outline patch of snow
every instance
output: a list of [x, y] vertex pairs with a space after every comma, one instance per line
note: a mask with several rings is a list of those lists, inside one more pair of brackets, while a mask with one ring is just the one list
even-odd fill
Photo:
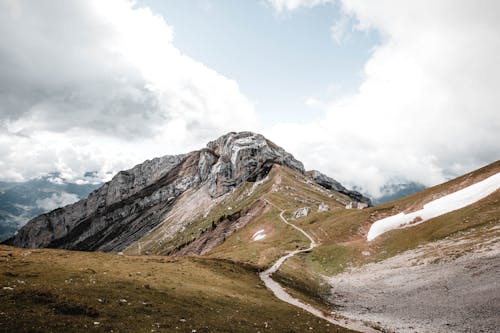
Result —
[[265, 231], [266, 230], [262, 229], [256, 232], [255, 232], [251, 239], [254, 241], [258, 241], [264, 239], [266, 236]]
[[419, 224], [433, 218], [464, 207], [474, 203], [484, 198], [497, 190], [500, 186], [500, 172], [481, 181], [450, 194], [425, 204], [423, 208], [417, 211], [408, 214], [400, 213], [374, 222], [370, 228], [366, 239], [370, 241], [374, 239], [378, 236], [390, 230]]

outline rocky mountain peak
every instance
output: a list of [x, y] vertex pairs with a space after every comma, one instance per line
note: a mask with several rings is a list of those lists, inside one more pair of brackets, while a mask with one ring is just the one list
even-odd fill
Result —
[[231, 132], [207, 144], [207, 149], [211, 150], [218, 156], [218, 160], [212, 168], [209, 179], [210, 185], [210, 194], [215, 197], [219, 196], [227, 192], [231, 188], [239, 184], [244, 181], [256, 181], [266, 176], [273, 164], [278, 164], [283, 165], [303, 174], [305, 172], [303, 164], [283, 149], [265, 138], [264, 136], [250, 132]]
[[[175, 206], [177, 201], [186, 193], [205, 200], [215, 200], [245, 182], [254, 182], [265, 178], [275, 163], [284, 166], [305, 175], [304, 165], [289, 153], [261, 135], [250, 132], [231, 132], [207, 144], [206, 148], [186, 154], [174, 156], [166, 156], [149, 160], [130, 169], [118, 173], [112, 180], [93, 192], [85, 199], [34, 218], [7, 242], [13, 245], [24, 247], [51, 247], [84, 250], [120, 251], [159, 225]], [[349, 191], [334, 181], [315, 174], [311, 178], [324, 187], [347, 194], [352, 198], [359, 201], [366, 199], [356, 192]]]

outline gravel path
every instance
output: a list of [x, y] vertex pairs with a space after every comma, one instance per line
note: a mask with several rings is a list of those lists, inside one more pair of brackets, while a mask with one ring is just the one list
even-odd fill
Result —
[[278, 299], [300, 308], [320, 318], [324, 319], [333, 324], [356, 331], [370, 333], [379, 332], [368, 327], [358, 320], [346, 320], [340, 321], [330, 316], [308, 304], [305, 303], [293, 297], [285, 291], [285, 290], [279, 283], [272, 279], [271, 275], [276, 272], [285, 261], [290, 258], [299, 253], [310, 251], [318, 245], [311, 236], [302, 229], [287, 221], [283, 214], [286, 212], [267, 200], [265, 201], [277, 208], [281, 211], [279, 217], [284, 223], [296, 229], [309, 239], [310, 243], [309, 247], [305, 249], [301, 249], [293, 251], [281, 257], [268, 269], [259, 274], [260, 279], [263, 281], [267, 288], [271, 290]]

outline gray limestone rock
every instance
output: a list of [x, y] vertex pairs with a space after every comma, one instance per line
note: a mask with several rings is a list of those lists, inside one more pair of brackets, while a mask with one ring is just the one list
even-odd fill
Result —
[[182, 155], [160, 157], [140, 164], [129, 170], [119, 172], [112, 180], [93, 192], [85, 199], [34, 218], [6, 243], [22, 247], [48, 247], [81, 250], [121, 251], [158, 225], [174, 204], [177, 197], [189, 189], [196, 189], [204, 185], [208, 185], [210, 195], [214, 198], [224, 195], [243, 182], [260, 180], [267, 175], [273, 164], [281, 164], [302, 173], [306, 172], [302, 164], [291, 155], [261, 135], [248, 132], [235, 133], [231, 132], [208, 144], [205, 149]]
[[360, 193], [356, 191], [348, 190], [337, 181], [330, 177], [316, 170], [312, 170], [305, 173], [315, 182], [326, 189], [335, 191], [346, 195], [350, 198], [356, 202], [364, 203], [367, 206], [371, 206], [371, 200]]
[[[121, 251], [142, 237], [162, 222], [170, 211], [181, 194], [188, 190], [195, 190], [206, 187], [211, 198], [217, 198], [227, 193], [245, 181], [255, 182], [265, 178], [274, 164], [280, 164], [304, 175], [304, 165], [283, 149], [261, 135], [249, 132], [231, 132], [207, 144], [206, 148], [186, 154], [174, 156], [166, 156], [147, 161], [128, 170], [119, 172], [112, 180], [93, 192], [85, 199], [34, 218], [13, 237], [5, 242], [10, 245], [35, 248], [44, 247], [91, 251]], [[314, 170], [309, 176], [324, 187], [344, 193], [358, 201], [368, 200], [359, 193], [347, 190], [336, 181]], [[311, 209], [307, 207], [302, 210], [301, 216], [307, 216]]]
[[326, 204], [322, 202], [318, 207], [318, 212], [325, 212], [330, 210], [330, 207]]
[[309, 207], [303, 207], [294, 212], [293, 217], [293, 219], [297, 219], [308, 216], [311, 211], [311, 208]]
[[208, 143], [207, 148], [211, 150], [216, 154], [220, 156], [217, 162], [212, 168], [212, 172], [209, 177], [210, 187], [210, 194], [215, 197], [220, 196], [244, 181], [257, 181], [265, 177], [271, 168], [273, 164], [280, 164], [288, 167], [303, 174], [305, 171], [302, 163], [296, 159], [282, 148], [271, 142], [261, 135], [250, 132], [244, 132], [236, 133], [232, 132], [212, 142]]

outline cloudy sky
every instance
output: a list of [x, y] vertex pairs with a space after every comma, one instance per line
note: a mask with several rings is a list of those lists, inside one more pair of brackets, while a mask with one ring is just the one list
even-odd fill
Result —
[[292, 153], [310, 169], [316, 168], [351, 186], [357, 185], [376, 197], [384, 184], [414, 181], [430, 186], [500, 158], [500, 67], [497, 62], [500, 51], [500, 3], [496, 1], [441, 0], [437, 1], [367, 0], [276, 0], [235, 1], [231, 0], [136, 0], [81, 1], [77, 0], [0, 0], [0, 180], [23, 180], [58, 170], [67, 179], [76, 181], [89, 171], [96, 171], [101, 179], [153, 157], [184, 152], [202, 147], [209, 141], [229, 131], [250, 130], [262, 133]]

